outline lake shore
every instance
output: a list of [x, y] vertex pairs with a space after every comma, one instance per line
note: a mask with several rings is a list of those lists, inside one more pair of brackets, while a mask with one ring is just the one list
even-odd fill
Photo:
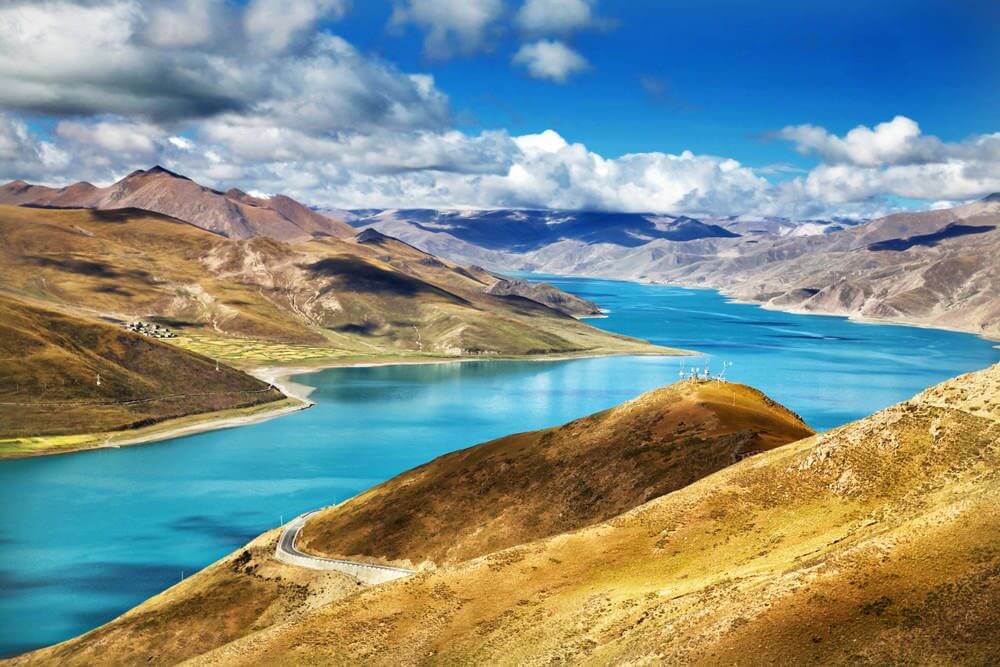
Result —
[[408, 358], [404, 357], [388, 358], [346, 358], [311, 364], [283, 366], [263, 366], [247, 369], [247, 372], [262, 380], [273, 384], [288, 396], [312, 403], [308, 397], [316, 388], [292, 381], [291, 377], [336, 368], [362, 368], [392, 366], [455, 364], [475, 362], [497, 361], [504, 362], [552, 362], [609, 357], [634, 356], [700, 356], [700, 353], [672, 348], [662, 348], [662, 352], [649, 351], [565, 354], [525, 357], [493, 357], [485, 356], [442, 358], [427, 357]]
[[[764, 310], [801, 315], [809, 315], [844, 318], [856, 323], [886, 325], [895, 325], [954, 332], [974, 335], [989, 341], [1000, 342], [1000, 333], [975, 330], [969, 327], [953, 326], [916, 319], [865, 316], [847, 311], [819, 310], [811, 310], [792, 305], [787, 306], [779, 305], [764, 301], [735, 296], [730, 289], [717, 285], [683, 281], [671, 281], [656, 279], [631, 279], [596, 273], [583, 273], [549, 274], [541, 274], [542, 278], [556, 278], [600, 280], [617, 282], [680, 288], [694, 290], [706, 290], [719, 293], [733, 303], [757, 306]], [[596, 315], [591, 317], [607, 317], [607, 311], [602, 315]]]
[[484, 356], [445, 358], [431, 357], [355, 357], [333, 358], [318, 363], [298, 365], [261, 366], [245, 369], [247, 373], [278, 388], [286, 397], [275, 402], [244, 408], [190, 415], [131, 430], [58, 436], [41, 436], [0, 441], [0, 461], [66, 454], [148, 444], [211, 431], [240, 427], [274, 419], [312, 407], [315, 403], [308, 398], [315, 387], [295, 382], [291, 378], [296, 375], [311, 373], [334, 368], [465, 363], [477, 361], [522, 361], [549, 362], [613, 356], [692, 356], [698, 353], [670, 348], [659, 348], [660, 351], [646, 351], [567, 354], [560, 354], [526, 357], [492, 357]]

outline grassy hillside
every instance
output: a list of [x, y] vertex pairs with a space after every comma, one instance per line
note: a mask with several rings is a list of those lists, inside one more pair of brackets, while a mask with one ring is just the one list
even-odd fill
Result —
[[[25, 657], [23, 663], [167, 662], [198, 655], [192, 664], [513, 664], [536, 663], [991, 664], [1000, 650], [1000, 522], [1000, 365], [947, 382], [861, 421], [751, 457], [596, 525], [530, 542], [380, 586], [325, 597], [316, 608], [245, 624], [238, 639], [205, 653], [221, 636], [217, 622], [200, 625], [193, 619], [229, 613], [222, 586], [246, 586], [245, 579], [210, 569], [84, 637]], [[232, 555], [225, 566], [275, 567], [266, 554], [277, 536], [271, 532], [258, 553]], [[171, 647], [178, 632], [204, 626], [179, 653]], [[280, 578], [299, 576], [297, 569], [267, 570]], [[254, 599], [234, 594], [232, 606]], [[200, 605], [189, 587], [202, 586]]]
[[611, 518], [639, 504], [682, 487], [743, 457], [809, 436], [812, 432], [799, 418], [749, 386], [715, 382], [685, 381], [648, 394], [615, 408], [555, 428], [513, 435], [446, 455], [375, 487], [348, 502], [312, 517], [300, 537], [299, 545], [310, 553], [367, 558], [386, 561], [453, 563]]
[[19, 439], [132, 429], [191, 414], [246, 408], [284, 399], [283, 394], [243, 372], [222, 365], [217, 371], [212, 360], [105, 323], [80, 318], [0, 294], [0, 375], [4, 380], [0, 387], [0, 455], [15, 453], [31, 444]]
[[643, 342], [597, 330], [538, 303], [523, 298], [485, 294], [495, 278], [447, 264], [400, 242], [368, 243], [325, 237], [295, 244], [264, 238], [231, 240], [165, 216], [142, 211], [50, 210], [0, 206], [0, 286], [9, 291], [91, 315], [121, 319], [154, 318], [178, 332], [180, 345], [239, 364], [323, 362], [359, 356], [438, 357], [670, 352]]
[[467, 563], [370, 590], [328, 606], [306, 620], [217, 650], [203, 662], [242, 664], [281, 661], [404, 663], [677, 662], [800, 664], [893, 663], [990, 664], [1000, 650], [1000, 516], [1000, 366], [956, 379], [861, 421], [746, 460], [595, 527], [508, 549]]

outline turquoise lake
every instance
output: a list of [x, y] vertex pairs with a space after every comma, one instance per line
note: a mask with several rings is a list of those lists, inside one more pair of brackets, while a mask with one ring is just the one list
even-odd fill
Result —
[[[0, 463], [0, 655], [8, 655], [75, 636], [106, 621], [298, 513], [344, 499], [434, 456], [509, 433], [553, 425], [608, 407], [678, 378], [679, 357], [616, 357], [557, 362], [479, 362], [416, 366], [334, 369], [297, 377], [297, 381], [317, 387], [314, 408], [264, 423], [135, 447]], [[556, 285], [593, 300], [610, 311], [608, 318], [589, 320], [596, 326], [705, 354], [696, 363], [717, 369], [730, 360], [729, 379], [754, 385], [792, 409], [819, 431], [832, 428], [908, 397], [941, 380], [1000, 361], [996, 344], [967, 334], [899, 326], [856, 324], [841, 318], [793, 315], [728, 302], [716, 292], [596, 280], [549, 278]]]

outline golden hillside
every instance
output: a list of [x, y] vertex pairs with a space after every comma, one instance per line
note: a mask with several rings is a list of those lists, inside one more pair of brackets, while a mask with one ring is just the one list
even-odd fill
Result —
[[[31, 438], [44, 435], [65, 436], [82, 433], [98, 433], [143, 427], [187, 415], [244, 408], [283, 401], [283, 394], [243, 372], [221, 365], [217, 368], [211, 359], [99, 321], [85, 319], [0, 295], [0, 375], [5, 379], [0, 388], [0, 456], [33, 453]], [[70, 437], [64, 444], [70, 449], [76, 444]]]
[[307, 662], [396, 664], [435, 663], [523, 664], [548, 662], [819, 664], [873, 663], [990, 664], [1000, 652], [1000, 478], [1000, 365], [950, 381], [865, 419], [749, 459], [596, 526], [508, 549], [455, 566], [372, 588], [323, 608], [300, 621], [249, 636], [202, 657], [196, 664], [246, 664]]
[[0, 205], [0, 289], [92, 315], [126, 320], [139, 317], [157, 320], [180, 333], [178, 344], [239, 364], [328, 362], [331, 358], [387, 356], [451, 357], [670, 352], [637, 340], [597, 330], [540, 303], [521, 297], [486, 294], [497, 277], [445, 263], [408, 245], [393, 241], [376, 243], [326, 237], [293, 243], [264, 238], [232, 240], [159, 214], [131, 209], [110, 211], [36, 209]]
[[606, 520], [640, 504], [687, 485], [746, 456], [806, 437], [813, 432], [795, 415], [748, 386], [691, 380], [653, 391], [620, 406], [559, 427], [514, 435], [449, 454], [402, 474], [342, 504], [311, 517], [300, 537], [300, 547], [310, 553], [335, 557], [347, 556], [406, 564], [453, 563]]
[[[620, 406], [557, 428], [516, 435], [450, 454], [397, 477], [344, 505], [346, 524], [335, 521], [337, 510], [316, 516], [307, 524], [313, 539], [336, 537], [344, 544], [349, 537], [363, 545], [362, 537], [347, 530], [366, 517], [386, 544], [368, 544], [362, 553], [406, 552], [405, 559], [421, 560], [427, 556], [455, 561], [590, 524], [615, 515], [732, 463], [734, 457], [780, 445], [812, 433], [796, 416], [753, 389], [739, 385], [687, 381], [649, 393]], [[82, 638], [31, 657], [73, 662], [144, 662], [151, 655], [156, 662], [172, 662], [201, 654], [255, 631], [280, 626], [359, 590], [346, 576], [281, 565], [273, 557], [277, 531], [271, 531], [234, 554]], [[221, 623], [204, 624], [206, 617], [225, 619]], [[488, 531], [496, 536], [484, 540], [480, 536]], [[453, 550], [444, 548], [450, 540], [457, 546]]]
[[[194, 664], [349, 664], [615, 662], [749, 663], [754, 664], [936, 663], [989, 664], [1000, 648], [1000, 524], [995, 509], [1000, 498], [1000, 365], [950, 381], [861, 421], [754, 456], [596, 525], [530, 542], [352, 594], [328, 573], [316, 599], [308, 586], [293, 594], [287, 582], [305, 574], [270, 559], [276, 532], [89, 635], [21, 658], [23, 663], [172, 662], [195, 656]], [[270, 589], [258, 599], [246, 570], [267, 575]], [[231, 618], [231, 623], [203, 623], [203, 618]]]

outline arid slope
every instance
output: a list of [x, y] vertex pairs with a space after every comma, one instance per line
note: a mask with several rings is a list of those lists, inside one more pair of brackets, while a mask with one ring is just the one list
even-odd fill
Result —
[[615, 408], [555, 428], [518, 434], [445, 455], [376, 487], [349, 501], [312, 517], [301, 534], [299, 546], [308, 552], [331, 556], [349, 556], [389, 561], [454, 563], [605, 520], [653, 498], [669, 493], [751, 454], [757, 453], [809, 436], [812, 432], [798, 417], [750, 387], [730, 383], [686, 381], [647, 394]]
[[1000, 365], [946, 383], [863, 420], [748, 459], [597, 526], [504, 550], [460, 565], [370, 589], [330, 605], [300, 621], [255, 634], [205, 656], [196, 664], [245, 664], [305, 662], [399, 664], [614, 662], [826, 664], [868, 663], [991, 664], [1000, 649], [1000, 449]]
[[0, 205], [0, 288], [81, 312], [121, 319], [156, 319], [181, 334], [178, 343], [236, 363], [297, 363], [349, 356], [499, 356], [667, 351], [643, 342], [597, 330], [540, 303], [516, 296], [495, 296], [484, 292], [497, 278], [446, 263], [393, 239], [381, 242], [324, 237], [294, 244], [265, 238], [231, 240], [163, 215], [129, 209], [115, 211], [35, 209]]
[[[360, 592], [250, 634], [195, 659], [192, 664], [365, 664], [470, 663], [511, 664], [563, 662], [829, 664], [867, 663], [990, 664], [1000, 650], [1000, 520], [1000, 365], [947, 382], [858, 422], [754, 456], [597, 525], [535, 541]], [[144, 634], [124, 620], [155, 607], [141, 607], [123, 619], [82, 638], [26, 657], [23, 662], [85, 663], [95, 659], [138, 663], [152, 656], [170, 662], [170, 655], [134, 651], [130, 639], [144, 644], [186, 621], [166, 615], [147, 617]]]
[[[640, 242], [624, 242], [610, 233], [599, 239], [566, 236], [547, 239], [543, 245], [528, 250], [477, 244], [477, 237], [457, 238], [445, 227], [429, 227], [401, 212], [372, 218], [373, 227], [452, 260], [477, 263], [495, 270], [521, 270], [718, 288], [729, 295], [771, 307], [959, 329], [996, 337], [1000, 335], [1000, 267], [994, 259], [1000, 252], [1000, 198], [995, 196], [950, 209], [897, 214], [845, 228], [829, 224], [829, 233], [785, 234], [768, 224], [719, 221], [745, 233], [741, 237], [648, 238]], [[467, 228], [489, 224], [490, 216], [467, 213], [462, 219]], [[503, 228], [515, 243], [520, 227], [509, 224]], [[808, 231], [808, 223], [791, 231]]]
[[284, 399], [281, 393], [249, 375], [223, 365], [216, 369], [213, 360], [96, 320], [87, 320], [0, 294], [0, 375], [5, 379], [0, 388], [0, 456], [15, 447], [3, 439], [105, 432], [146, 426], [180, 416], [248, 407]]

